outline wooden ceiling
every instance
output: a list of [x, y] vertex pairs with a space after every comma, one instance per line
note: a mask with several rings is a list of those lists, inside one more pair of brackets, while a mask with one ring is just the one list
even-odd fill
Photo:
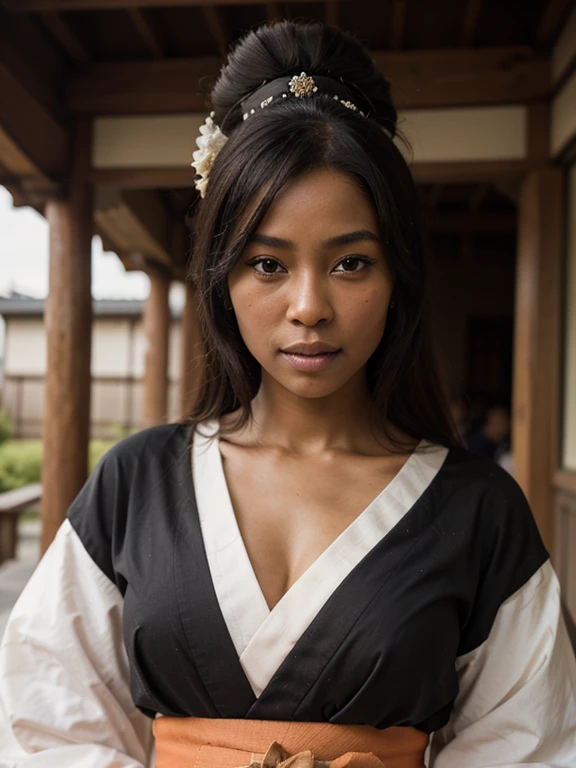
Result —
[[374, 0], [342, 0], [277, 2], [229, 0], [223, 3], [212, 0], [1, 0], [5, 9], [20, 16], [34, 16], [45, 28], [72, 65], [80, 67], [106, 61], [150, 60], [214, 56], [223, 57], [228, 45], [244, 31], [267, 20], [278, 18], [318, 19], [354, 32], [374, 50], [389, 51], [406, 51], [509, 46], [529, 46], [537, 50], [549, 50], [571, 6], [570, 0]]
[[[318, 19], [355, 33], [368, 47], [376, 63], [392, 82], [392, 95], [398, 109], [544, 102], [551, 96], [550, 51], [572, 7], [574, 0], [294, 0], [290, 2], [194, 0], [0, 0], [0, 181], [14, 193], [16, 204], [31, 204], [41, 209], [44, 200], [65, 185], [76, 115], [170, 113], [204, 111], [208, 104], [207, 95], [231, 42], [252, 27], [277, 18]], [[512, 235], [516, 226], [514, 201], [497, 190], [489, 163], [484, 176], [459, 179], [452, 174], [446, 185], [434, 164], [428, 164], [427, 175], [417, 175], [424, 211], [432, 236], [441, 237], [449, 232], [466, 239], [481, 231]], [[170, 182], [149, 183], [171, 222], [178, 222], [174, 260], [182, 266], [188, 250], [182, 237], [182, 222], [196, 194], [192, 189], [167, 190]], [[139, 201], [147, 210], [154, 201], [142, 191]], [[107, 217], [120, 216], [127, 205], [123, 200]], [[130, 254], [114, 248], [130, 267]], [[118, 189], [131, 186], [116, 179]]]

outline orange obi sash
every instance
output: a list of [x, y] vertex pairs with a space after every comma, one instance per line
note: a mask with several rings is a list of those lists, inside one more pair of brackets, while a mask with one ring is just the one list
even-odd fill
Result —
[[156, 768], [303, 768], [423, 768], [425, 751], [429, 741], [429, 735], [411, 727], [392, 727], [382, 730], [369, 726], [298, 722], [168, 717], [164, 716], [156, 719], [153, 724], [156, 747]]

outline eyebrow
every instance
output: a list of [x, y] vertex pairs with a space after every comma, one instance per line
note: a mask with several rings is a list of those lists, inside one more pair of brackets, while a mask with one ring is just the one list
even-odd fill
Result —
[[[381, 238], [369, 230], [361, 229], [335, 236], [326, 240], [321, 243], [322, 247], [327, 248], [352, 244], [361, 241], [369, 241], [381, 244]], [[248, 240], [249, 243], [256, 243], [270, 247], [286, 249], [294, 249], [297, 245], [292, 241], [258, 233], [254, 233]]]

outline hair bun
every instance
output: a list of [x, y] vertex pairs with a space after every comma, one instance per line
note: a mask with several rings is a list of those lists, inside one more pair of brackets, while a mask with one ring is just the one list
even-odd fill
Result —
[[226, 121], [225, 132], [229, 131], [242, 121], [240, 102], [266, 81], [304, 71], [309, 75], [323, 75], [342, 82], [349, 90], [356, 104], [393, 135], [396, 131], [397, 113], [390, 96], [390, 83], [376, 67], [366, 47], [352, 35], [317, 21], [303, 23], [283, 20], [265, 24], [249, 32], [239, 39], [229, 54], [211, 94], [216, 123], [222, 125]]

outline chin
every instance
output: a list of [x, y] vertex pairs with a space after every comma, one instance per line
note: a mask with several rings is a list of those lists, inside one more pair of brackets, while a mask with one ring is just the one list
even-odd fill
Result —
[[302, 377], [300, 381], [295, 381], [294, 378], [288, 380], [284, 377], [279, 378], [273, 377], [274, 381], [295, 396], [308, 399], [315, 399], [324, 398], [332, 395], [344, 386], [345, 382], [335, 382], [334, 377], [326, 376], [323, 379], [318, 375], [314, 381], [314, 375], [305, 374], [301, 374]]

